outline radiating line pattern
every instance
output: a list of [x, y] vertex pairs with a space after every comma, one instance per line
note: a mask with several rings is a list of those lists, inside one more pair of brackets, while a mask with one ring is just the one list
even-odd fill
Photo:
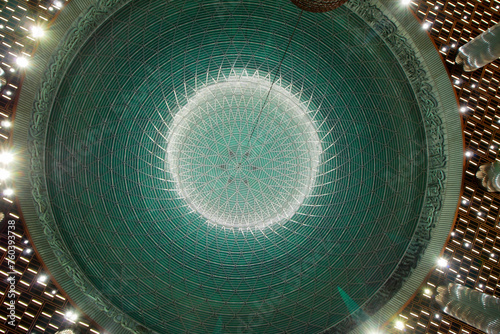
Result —
[[315, 128], [300, 101], [289, 92], [278, 86], [271, 88], [271, 83], [257, 77], [255, 73], [251, 76], [235, 76], [225, 81], [200, 89], [188, 103], [175, 116], [168, 136], [167, 157], [170, 172], [180, 194], [193, 210], [204, 216], [209, 222], [231, 228], [263, 228], [273, 223], [287, 221], [293, 216], [313, 188], [321, 153], [321, 144]]
[[[247, 128], [260, 101], [254, 98], [253, 107], [238, 113], [238, 104], [252, 99], [234, 83], [233, 94], [221, 86], [237, 77], [241, 86], [247, 77], [268, 82], [277, 69], [299, 12], [289, 1], [180, 1], [136, 0], [114, 14], [92, 35], [73, 60], [59, 88], [48, 122], [45, 158], [51, 208], [61, 236], [79, 267], [100, 293], [133, 319], [156, 332], [215, 332], [304, 333], [319, 332], [342, 322], [350, 313], [340, 296], [338, 286], [360, 307], [373, 296], [393, 273], [413, 236], [422, 209], [428, 169], [425, 131], [417, 99], [398, 60], [380, 37], [357, 14], [344, 7], [325, 14], [304, 13], [278, 75], [276, 96], [262, 114], [264, 129], [273, 125], [274, 116], [292, 114], [307, 121], [296, 122], [300, 141], [309, 141], [307, 149], [290, 150], [313, 161], [294, 164], [294, 168], [306, 168], [299, 183], [307, 189], [300, 206], [278, 223], [257, 229], [229, 228], [223, 224], [207, 224], [207, 217], [183, 196], [178, 184], [189, 184], [195, 165], [187, 153], [203, 154], [199, 143], [208, 144], [206, 137], [195, 137], [194, 151], [186, 152], [175, 146], [176, 140], [187, 144], [187, 132], [175, 130], [188, 118], [179, 118], [205, 89], [232, 96], [205, 103], [204, 109], [230, 110], [223, 118], [213, 126], [224, 130], [224, 121], [237, 116], [244, 122], [230, 122]], [[237, 163], [253, 153], [242, 139], [225, 146], [225, 163], [215, 164], [214, 176], [225, 175], [221, 187], [250, 180], [256, 163], [245, 165], [245, 172], [237, 171]], [[238, 227], [252, 225], [257, 219], [248, 212]], [[234, 213], [234, 209], [218, 211], [215, 221], [227, 213]], [[200, 131], [207, 122], [190, 123]], [[221, 137], [213, 137], [212, 144], [224, 143]], [[286, 91], [287, 99], [280, 100], [279, 90]], [[183, 161], [183, 170], [170, 165]], [[176, 173], [189, 181], [175, 180]]]

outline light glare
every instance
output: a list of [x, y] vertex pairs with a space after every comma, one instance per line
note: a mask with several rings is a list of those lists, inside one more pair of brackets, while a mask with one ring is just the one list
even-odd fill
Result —
[[0, 180], [5, 180], [9, 178], [10, 176], [10, 172], [4, 169], [0, 169]]
[[10, 128], [11, 126], [11, 122], [9, 121], [2, 121], [1, 124], [2, 127], [6, 128]]
[[12, 153], [8, 152], [3, 152], [1, 153], [0, 154], [0, 162], [5, 163], [3, 164], [10, 163], [14, 160], [14, 157]]
[[442, 268], [446, 267], [448, 265], [448, 261], [447, 260], [443, 258], [439, 258], [437, 262], [438, 266]]
[[24, 67], [28, 66], [29, 62], [28, 61], [25, 57], [18, 57], [16, 60], [17, 65], [21, 67]]
[[45, 33], [43, 28], [42, 28], [38, 26], [33, 26], [32, 29], [32, 35], [34, 38], [38, 38], [44, 36]]
[[70, 320], [71, 321], [75, 321], [77, 319], [77, 315], [76, 313], [72, 311], [67, 311], [65, 315], [66, 319]]
[[12, 196], [14, 193], [13, 189], [9, 188], [7, 190], [6, 188], [3, 192], [4, 195], [7, 196]]

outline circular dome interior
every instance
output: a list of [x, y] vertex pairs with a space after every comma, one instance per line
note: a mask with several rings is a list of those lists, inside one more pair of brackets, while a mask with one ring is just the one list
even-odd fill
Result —
[[52, 213], [63, 243], [88, 281], [107, 300], [143, 327], [162, 333], [203, 332], [313, 333], [352, 326], [352, 313], [366, 309], [395, 272], [415, 234], [423, 209], [428, 173], [426, 128], [412, 86], [397, 57], [376, 31], [347, 6], [324, 14], [302, 13], [289, 1], [141, 0], [128, 3], [97, 28], [74, 57], [57, 90], [47, 127], [45, 149], [46, 182]]

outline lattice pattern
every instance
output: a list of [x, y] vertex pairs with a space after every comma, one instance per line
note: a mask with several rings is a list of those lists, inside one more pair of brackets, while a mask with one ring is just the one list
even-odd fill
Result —
[[[184, 1], [168, 4], [161, 0], [148, 2], [134, 1], [103, 24], [75, 57], [60, 86], [48, 124], [46, 163], [48, 192], [56, 223], [68, 248], [85, 275], [104, 296], [136, 320], [158, 332], [211, 332], [220, 325], [222, 331], [233, 332], [250, 329], [262, 333], [291, 331], [318, 332], [344, 320], [350, 313], [339, 291], [339, 286], [360, 306], [382, 286], [404, 255], [420, 216], [427, 173], [425, 130], [413, 89], [392, 50], [358, 15], [344, 7], [325, 14], [303, 13], [286, 57], [278, 67], [298, 18], [298, 10], [287, 1], [246, 1], [242, 2]], [[199, 130], [217, 114], [222, 124], [231, 120], [222, 110], [233, 109], [232, 116], [242, 114], [239, 93], [224, 91], [228, 100], [208, 116], [203, 109], [215, 105], [204, 98], [196, 111], [206, 116], [196, 124], [179, 124], [180, 132], [171, 126], [179, 111], [207, 87], [218, 86], [234, 77], [257, 77], [279, 76], [276, 84], [307, 107], [311, 121], [283, 123], [307, 135], [312, 121], [323, 150], [314, 187], [294, 216], [276, 228], [272, 223], [265, 229], [244, 231], [208, 224], [197, 203], [191, 207], [175, 187], [175, 182], [168, 174], [169, 133], [183, 141], [191, 129]], [[280, 135], [282, 125], [267, 122], [265, 117], [275, 118], [274, 105], [287, 106], [289, 98], [277, 104], [275, 96], [271, 94], [255, 131], [256, 140], [274, 128], [261, 148], [276, 152], [277, 145], [290, 143], [295, 132]], [[243, 119], [230, 123], [230, 130], [238, 124], [243, 134], [249, 133], [259, 106], [245, 95]], [[225, 128], [217, 143], [231, 139]], [[293, 161], [312, 149], [294, 151]], [[214, 144], [214, 139], [197, 138], [196, 143]], [[193, 171], [174, 167], [173, 175]], [[182, 156], [189, 153], [174, 147], [172, 153]], [[230, 178], [221, 178], [221, 189], [227, 185]], [[232, 154], [245, 156], [245, 150], [234, 150]], [[282, 146], [273, 159], [282, 159]], [[196, 147], [197, 154], [211, 154]], [[299, 121], [304, 115], [292, 110]], [[251, 95], [256, 90], [251, 87], [244, 92]], [[211, 94], [216, 97], [222, 93], [216, 89]], [[234, 213], [231, 202], [226, 212]], [[252, 165], [262, 167], [262, 160]]]
[[270, 94], [271, 84], [266, 79], [241, 75], [228, 78], [200, 90], [175, 117], [169, 134], [167, 152], [168, 165], [179, 192], [193, 210], [200, 213], [212, 223], [232, 228], [262, 228], [274, 223], [284, 222], [293, 217], [313, 188], [322, 150], [318, 135], [305, 106], [288, 91], [278, 86], [274, 86]]
[[[462, 113], [466, 152], [466, 162], [463, 189], [457, 219], [443, 255], [449, 262], [448, 268], [436, 268], [422, 288], [430, 288], [433, 292], [436, 286], [454, 282], [500, 297], [500, 269], [499, 265], [500, 253], [500, 195], [496, 193], [487, 193], [480, 186], [475, 176], [478, 167], [483, 163], [499, 160], [500, 135], [499, 84], [500, 77], [499, 60], [479, 70], [468, 73], [454, 63], [458, 48], [480, 34], [489, 27], [500, 22], [500, 1], [450, 1], [444, 2], [439, 1], [415, 1], [409, 6], [421, 22], [430, 24], [428, 31], [442, 57], [459, 100], [459, 108]], [[483, 333], [468, 325], [441, 313], [431, 297], [419, 292], [397, 318], [404, 320], [409, 330], [416, 333]], [[391, 322], [386, 329], [389, 333], [400, 333]]]
[[[74, 327], [81, 333], [98, 333], [101, 329], [97, 324], [83, 314], [78, 314], [78, 320], [72, 321], [66, 319], [66, 311], [77, 309], [67, 298], [66, 294], [51, 280], [40, 259], [30, 243], [28, 235], [25, 231], [24, 222], [19, 218], [17, 203], [7, 196], [0, 198], [0, 210], [5, 214], [0, 235], [0, 333], [55, 333], [60, 328]], [[0, 91], [0, 147], [2, 151], [8, 148], [13, 128], [6, 125], [5, 121], [12, 121], [24, 71], [15, 63], [18, 56], [29, 58], [35, 52], [37, 41], [31, 34], [31, 26], [47, 27], [63, 5], [63, 2], [41, 1], [2, 1], [0, 8], [0, 51], [1, 67], [5, 72], [7, 83]], [[15, 231], [11, 230], [11, 236], [15, 236], [15, 256], [16, 284], [15, 296], [16, 306], [16, 328], [11, 327], [8, 323], [6, 305], [11, 299], [8, 295], [10, 288], [7, 280], [8, 274], [11, 270], [8, 259], [8, 235], [7, 224], [9, 220], [14, 221]], [[0, 191], [13, 185], [8, 181], [2, 181], [0, 185]], [[42, 282], [38, 280], [47, 274], [47, 280]]]
[[[67, 298], [56, 282], [52, 281], [47, 272], [29, 241], [28, 237], [25, 233], [23, 224], [12, 210], [4, 205], [3, 209], [11, 212], [5, 219], [5, 223], [15, 221], [15, 253], [14, 266], [16, 274], [15, 304], [16, 328], [11, 327], [8, 323], [11, 319], [7, 317], [6, 303], [13, 299], [8, 295], [11, 291], [9, 282], [6, 278], [12, 273], [11, 263], [7, 257], [10, 253], [7, 248], [8, 242], [7, 235], [14, 235], [6, 231], [9, 224], [5, 224], [0, 236], [0, 301], [2, 308], [0, 315], [0, 333], [54, 333], [60, 329], [71, 327], [79, 330], [79, 333], [99, 333], [100, 327], [94, 322], [76, 309]], [[78, 320], [68, 320], [66, 314], [69, 310], [78, 313]]]
[[[500, 117], [498, 110], [500, 99], [497, 91], [500, 78], [498, 61], [483, 69], [469, 74], [463, 73], [459, 67], [454, 65], [454, 56], [458, 47], [500, 20], [498, 9], [499, 1], [447, 1], [418, 1], [411, 7], [420, 19], [432, 23], [430, 33], [442, 55], [453, 81], [459, 80], [455, 87], [462, 106], [466, 108], [464, 119], [464, 133], [467, 147], [477, 153], [467, 162], [463, 196], [464, 203], [460, 206], [453, 236], [447, 246], [444, 256], [450, 258], [450, 267], [444, 270], [438, 269], [433, 272], [428, 281], [427, 286], [432, 287], [447, 281], [457, 281], [479, 288], [479, 283], [484, 284], [484, 290], [499, 297], [498, 282], [500, 272], [497, 259], [500, 252], [500, 239], [498, 231], [500, 199], [497, 194], [488, 194], [479, 188], [474, 177], [477, 167], [482, 163], [498, 159], [498, 145], [500, 145], [499, 125]], [[407, 318], [408, 330], [417, 333], [481, 333], [445, 315], [435, 318], [436, 309], [432, 306], [430, 298], [419, 293], [402, 312], [402, 319]], [[46, 289], [36, 289], [21, 291], [34, 317], [22, 313], [22, 325], [32, 330], [37, 323], [47, 328], [47, 333], [53, 331], [44, 318], [45, 307], [50, 304], [50, 309], [63, 310], [65, 306], [57, 303], [63, 299], [50, 297], [42, 293], [53, 288], [50, 284]], [[10, 117], [15, 100], [4, 92], [0, 100], [2, 117]], [[7, 72], [10, 86], [15, 96], [20, 83], [20, 75]], [[28, 46], [23, 36], [11, 38], [11, 32], [4, 30], [1, 37], [9, 39], [11, 47], [17, 47], [16, 41]], [[30, 1], [21, 4], [36, 12], [45, 10], [50, 5], [43, 5], [37, 9], [38, 4]], [[9, 48], [2, 44], [0, 48], [4, 65], [13, 63], [7, 60]], [[37, 258], [35, 254], [31, 259], [32, 269], [39, 273]], [[5, 139], [10, 136], [10, 130], [2, 128], [1, 136]], [[30, 283], [34, 276], [27, 270], [27, 276], [21, 279]], [[5, 14], [5, 7], [2, 7], [2, 17], [10, 20], [10, 14]], [[390, 325], [385, 329], [389, 332], [400, 333]], [[9, 203], [4, 203], [4, 211], [11, 210]], [[22, 328], [8, 332], [17, 333], [25, 333]], [[42, 306], [32, 302], [33, 298], [42, 302]], [[1, 323], [0, 331], [5, 331], [5, 323]], [[469, 242], [471, 246], [466, 249], [464, 242]], [[4, 265], [5, 252], [1, 260]], [[25, 234], [19, 233], [23, 239]]]

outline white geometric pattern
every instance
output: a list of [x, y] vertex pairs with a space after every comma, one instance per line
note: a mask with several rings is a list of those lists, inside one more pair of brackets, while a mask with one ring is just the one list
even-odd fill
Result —
[[278, 85], [271, 86], [270, 82], [262, 78], [239, 76], [202, 88], [175, 117], [168, 138], [167, 159], [170, 171], [180, 194], [193, 210], [201, 214], [210, 222], [232, 228], [262, 228], [270, 224], [288, 220], [295, 214], [312, 188], [320, 160], [321, 144], [318, 135], [306, 109], [296, 97]]

